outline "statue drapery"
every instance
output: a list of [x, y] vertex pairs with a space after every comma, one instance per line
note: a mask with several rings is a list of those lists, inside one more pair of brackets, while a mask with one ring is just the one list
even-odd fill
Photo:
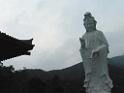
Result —
[[104, 32], [99, 31], [95, 29], [96, 30], [92, 29], [89, 29], [92, 31], [86, 31], [84, 35], [83, 35], [81, 39], [80, 37], [81, 46], [80, 51], [83, 62], [85, 74], [84, 87], [86, 88], [86, 92], [89, 93], [109, 93], [111, 92], [111, 88], [113, 87], [112, 81], [109, 76], [108, 70], [107, 55], [109, 52], [109, 46], [107, 41], [103, 33]]

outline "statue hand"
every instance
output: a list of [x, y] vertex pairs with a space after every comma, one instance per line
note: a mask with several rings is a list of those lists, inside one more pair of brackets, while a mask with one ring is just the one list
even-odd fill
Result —
[[97, 51], [93, 51], [92, 53], [92, 57], [97, 57], [99, 54], [99, 52]]

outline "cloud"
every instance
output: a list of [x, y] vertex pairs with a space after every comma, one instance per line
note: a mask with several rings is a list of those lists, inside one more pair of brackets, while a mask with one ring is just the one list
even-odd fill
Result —
[[110, 52], [109, 57], [121, 54], [123, 54], [122, 50], [124, 45], [122, 39], [122, 38], [124, 34], [123, 29], [124, 22], [123, 15], [124, 17], [123, 8], [124, 10], [123, 4], [123, 0], [116, 1], [118, 0], [111, 1], [103, 0], [105, 1], [93, 0], [95, 1], [89, 0], [25, 0], [10, 0], [12, 1], [6, 0], [1, 0], [0, 3], [1, 8], [0, 9], [1, 14], [0, 16], [0, 20], [1, 30], [10, 35], [14, 37], [16, 37], [20, 39], [28, 39], [33, 37], [34, 39], [33, 43], [35, 44], [35, 47], [32, 52], [31, 56], [23, 56], [8, 60], [4, 62], [4, 65], [14, 65], [15, 68], [18, 69], [25, 67], [32, 68], [40, 68], [45, 70], [49, 70], [67, 67], [80, 62], [81, 58], [78, 50], [79, 50], [80, 45], [78, 39], [82, 36], [85, 31], [85, 30], [82, 24], [83, 24], [83, 14], [87, 11], [91, 11], [93, 15], [96, 19], [98, 23], [97, 28], [103, 31], [108, 40], [110, 44]]

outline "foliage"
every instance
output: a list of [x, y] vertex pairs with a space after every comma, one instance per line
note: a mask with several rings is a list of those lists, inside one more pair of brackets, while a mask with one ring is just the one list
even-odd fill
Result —
[[[35, 69], [35, 70], [30, 69], [26, 69], [17, 71], [15, 71], [13, 66], [5, 67], [6, 66], [1, 66], [0, 69], [0, 93], [85, 93], [85, 89], [83, 87], [82, 81], [81, 81], [78, 79], [71, 80], [62, 78], [59, 74], [53, 74], [53, 72], [49, 73], [44, 71]], [[124, 93], [124, 77], [119, 76], [117, 77], [112, 78], [114, 83], [114, 87], [112, 93]], [[34, 74], [36, 75], [33, 74], [37, 72], [38, 75]], [[67, 76], [67, 73], [66, 74]], [[39, 75], [41, 76], [38, 76]]]

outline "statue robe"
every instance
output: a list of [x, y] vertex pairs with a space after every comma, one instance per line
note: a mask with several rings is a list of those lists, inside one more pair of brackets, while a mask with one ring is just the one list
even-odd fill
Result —
[[[85, 46], [80, 48], [80, 52], [82, 57], [84, 68], [85, 74], [84, 87], [86, 88], [86, 92], [89, 93], [110, 93], [112, 86], [113, 88], [112, 81], [109, 76], [108, 72], [107, 55], [109, 51], [108, 48], [108, 44], [106, 39], [104, 35], [101, 31], [99, 31], [95, 30], [97, 31], [87, 32], [85, 33], [82, 38], [83, 39], [85, 44], [83, 45]], [[98, 51], [98, 55], [96, 56], [93, 55], [94, 50], [95, 51]]]

